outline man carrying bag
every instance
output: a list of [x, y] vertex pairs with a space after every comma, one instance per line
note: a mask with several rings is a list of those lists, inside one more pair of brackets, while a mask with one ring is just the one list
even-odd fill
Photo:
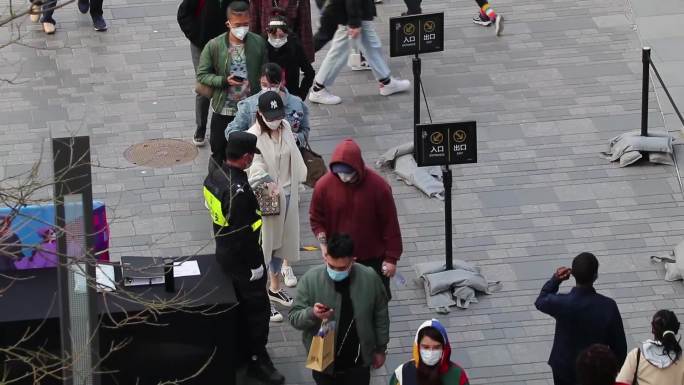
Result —
[[[303, 340], [309, 355], [306, 367], [313, 367], [313, 377], [317, 385], [368, 385], [370, 381], [370, 367], [379, 368], [384, 364], [389, 334], [388, 298], [383, 284], [376, 273], [369, 267], [354, 263], [354, 243], [348, 235], [336, 234], [329, 239], [324, 265], [312, 268], [299, 280], [297, 296], [289, 313], [289, 321], [296, 328], [303, 331]], [[324, 321], [335, 321], [333, 338], [327, 334], [322, 338], [317, 335]], [[326, 357], [325, 352], [330, 346], [330, 340], [334, 340], [334, 352], [332, 365]]]

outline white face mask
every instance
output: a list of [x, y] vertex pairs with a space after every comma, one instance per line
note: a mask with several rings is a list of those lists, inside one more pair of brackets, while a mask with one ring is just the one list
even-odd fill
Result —
[[425, 364], [429, 366], [433, 366], [437, 364], [440, 360], [442, 356], [443, 350], [441, 349], [430, 350], [421, 348], [420, 353], [421, 361]]
[[287, 42], [287, 37], [280, 38], [276, 38], [269, 35], [268, 40], [269, 44], [270, 44], [275, 48], [280, 48], [286, 44]]
[[337, 173], [337, 175], [343, 183], [348, 183], [352, 181], [356, 175], [356, 172], [351, 172], [353, 173]]
[[282, 119], [278, 119], [273, 121], [268, 121], [264, 120], [265, 123], [269, 129], [274, 130], [278, 129], [282, 122]]
[[263, 86], [261, 87], [262, 93], [269, 92], [267, 91], [279, 92], [280, 90], [280, 86], [278, 85], [279, 86], [275, 86], [269, 87]]
[[230, 28], [230, 33], [238, 39], [242, 41], [245, 37], [246, 35], [249, 31], [249, 27], [247, 26], [243, 26], [243, 27]]

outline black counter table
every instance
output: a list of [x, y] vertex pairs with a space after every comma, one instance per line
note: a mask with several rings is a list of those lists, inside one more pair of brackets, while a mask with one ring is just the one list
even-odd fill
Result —
[[[167, 293], [162, 285], [126, 287], [127, 291], [148, 301], [171, 300], [176, 297], [183, 303], [182, 310], [167, 309], [144, 324], [133, 324], [112, 328], [113, 324], [145, 310], [145, 305], [122, 295], [98, 292], [98, 303], [102, 326], [98, 329], [101, 355], [109, 351], [110, 344], [130, 340], [124, 348], [108, 356], [100, 369], [116, 371], [102, 376], [102, 384], [135, 384], [138, 377], [141, 384], [156, 384], [160, 381], [187, 378], [195, 373], [213, 356], [206, 369], [186, 384], [234, 384], [235, 340], [235, 313], [232, 309], [236, 303], [236, 297], [230, 279], [222, 273], [212, 254], [187, 258], [197, 260], [202, 275], [175, 278], [176, 293]], [[22, 346], [33, 349], [39, 346], [54, 354], [60, 352], [59, 307], [57, 292], [57, 269], [35, 269], [11, 272], [11, 276], [24, 279], [14, 280], [10, 288], [0, 296], [0, 347], [6, 347], [17, 342], [29, 327], [35, 330], [43, 323], [33, 338]], [[18, 365], [9, 365], [10, 378], [16, 377], [23, 369]], [[6, 287], [9, 280], [0, 276], [0, 288]], [[120, 269], [116, 266], [116, 279], [120, 280]], [[10, 362], [6, 357], [0, 356], [0, 360]], [[0, 378], [4, 368], [0, 363]], [[44, 381], [43, 383], [59, 383], [52, 381]]]

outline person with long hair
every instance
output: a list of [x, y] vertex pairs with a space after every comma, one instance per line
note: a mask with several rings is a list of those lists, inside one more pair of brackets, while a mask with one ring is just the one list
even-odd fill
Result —
[[279, 14], [285, 17], [287, 25], [288, 25], [292, 36], [296, 36], [302, 47], [306, 59], [309, 63], [313, 63], [315, 59], [315, 54], [313, 42], [313, 36], [311, 21], [311, 10], [309, 1], [289, 0], [250, 0], [250, 10], [251, 16], [250, 29], [256, 33], [263, 33], [269, 26], [270, 20], [276, 8]]
[[659, 310], [652, 318], [651, 326], [653, 338], [645, 341], [637, 348], [630, 351], [616, 379], [617, 384], [629, 385], [638, 383], [640, 385], [684, 385], [684, 365], [681, 360], [682, 350], [678, 336], [680, 324], [674, 312], [667, 310]]
[[[297, 96], [305, 100], [314, 81], [315, 72], [304, 51], [304, 49], [289, 25], [282, 9], [278, 8], [274, 8], [268, 25], [263, 35], [267, 40], [268, 57], [269, 61], [277, 64], [282, 68], [283, 74], [284, 84], [289, 93]], [[300, 83], [300, 71], [304, 75]]]
[[247, 132], [257, 135], [257, 146], [262, 154], [255, 154], [254, 160], [248, 171], [249, 184], [254, 188], [261, 187], [261, 183], [266, 185], [270, 194], [278, 197], [280, 214], [263, 216], [262, 247], [266, 265], [268, 266], [270, 283], [268, 290], [268, 296], [271, 302], [271, 322], [281, 322], [284, 318], [273, 306], [274, 301], [286, 307], [292, 307], [293, 299], [281, 286], [279, 276], [284, 258], [293, 263], [299, 260], [300, 235], [299, 220], [299, 187], [306, 179], [307, 169], [297, 145], [289, 123], [285, 118], [285, 106], [278, 92], [268, 91], [259, 96], [256, 122]]
[[416, 334], [413, 346], [413, 359], [399, 366], [393, 373], [389, 385], [469, 385], [469, 381], [465, 370], [457, 364], [451, 361], [451, 348], [446, 330], [438, 320], [433, 319], [424, 322], [419, 328]]

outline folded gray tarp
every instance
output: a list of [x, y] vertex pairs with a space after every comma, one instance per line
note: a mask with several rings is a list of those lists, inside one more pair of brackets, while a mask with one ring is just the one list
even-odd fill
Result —
[[399, 178], [408, 184], [414, 186], [426, 194], [430, 197], [435, 197], [439, 199], [444, 199], [444, 189], [441, 180], [441, 168], [436, 166], [430, 167], [418, 167], [413, 155], [413, 143], [407, 143], [392, 148], [382, 155], [376, 163], [378, 167], [393, 169]]

